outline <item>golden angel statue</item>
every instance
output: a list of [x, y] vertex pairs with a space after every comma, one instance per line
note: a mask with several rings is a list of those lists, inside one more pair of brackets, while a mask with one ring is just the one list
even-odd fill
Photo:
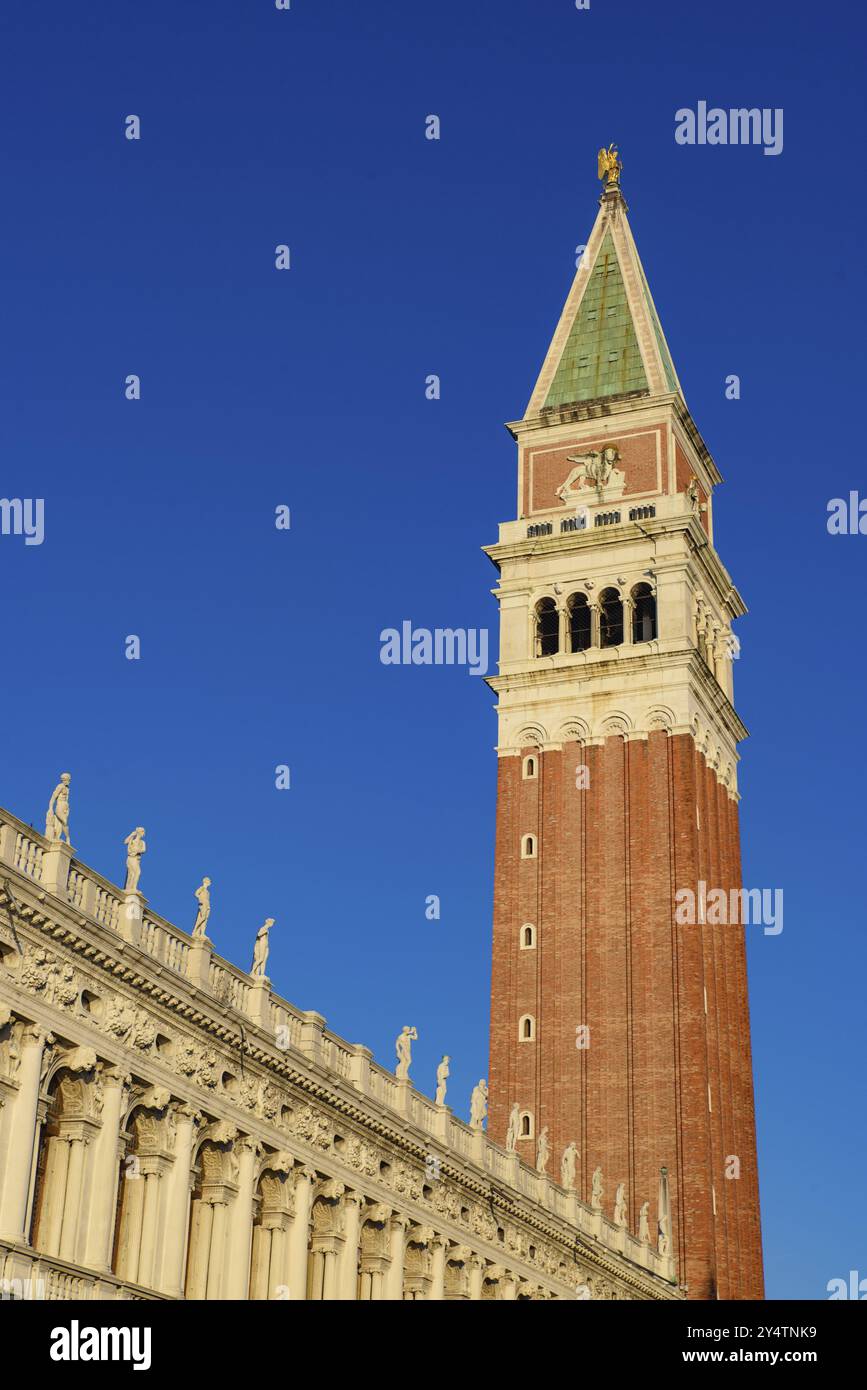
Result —
[[606, 181], [607, 184], [619, 184], [622, 165], [616, 145], [612, 144], [607, 149], [603, 148], [598, 151], [598, 179]]

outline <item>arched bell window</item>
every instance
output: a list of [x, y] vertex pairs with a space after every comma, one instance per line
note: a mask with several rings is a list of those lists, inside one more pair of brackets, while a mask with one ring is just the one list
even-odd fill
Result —
[[643, 582], [633, 587], [631, 594], [633, 606], [632, 633], [633, 643], [655, 640], [657, 636], [657, 610], [656, 599], [650, 585]]
[[622, 645], [624, 636], [623, 605], [619, 591], [612, 587], [602, 591], [599, 600], [600, 624], [600, 646], [604, 648]]
[[536, 604], [535, 633], [535, 653], [537, 657], [557, 654], [559, 650], [559, 616], [554, 598], [543, 598]]
[[591, 646], [592, 638], [591, 611], [586, 594], [576, 593], [568, 600], [570, 649], [573, 653], [587, 650]]

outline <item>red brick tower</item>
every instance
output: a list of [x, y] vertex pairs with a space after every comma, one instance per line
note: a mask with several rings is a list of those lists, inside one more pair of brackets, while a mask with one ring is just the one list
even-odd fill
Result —
[[670, 1171], [670, 1239], [691, 1298], [762, 1298], [763, 1284], [744, 926], [676, 922], [675, 897], [680, 890], [738, 889], [741, 881], [736, 780], [737, 744], [747, 734], [732, 704], [732, 620], [746, 610], [714, 547], [712, 493], [721, 478], [686, 405], [630, 230], [615, 168], [605, 187], [597, 219], [526, 413], [509, 427], [518, 444], [518, 519], [501, 525], [499, 542], [487, 551], [500, 572], [501, 658], [491, 685], [498, 695], [499, 753], [490, 1066], [490, 1129], [502, 1143], [514, 1105], [520, 1114], [518, 1150], [532, 1164], [539, 1132], [546, 1126], [556, 1179], [564, 1146], [577, 1143], [579, 1194], [589, 1202], [594, 1171], [602, 1169], [603, 1207], [610, 1216], [618, 1184], [626, 1184], [629, 1227], [638, 1235], [645, 1201], [651, 1241], [657, 1242], [659, 1168]]

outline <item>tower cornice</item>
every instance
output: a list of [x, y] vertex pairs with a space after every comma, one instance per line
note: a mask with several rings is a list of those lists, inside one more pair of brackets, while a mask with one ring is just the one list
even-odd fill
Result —
[[[745, 615], [748, 610], [744, 600], [705, 532], [696, 513], [684, 513], [677, 517], [658, 517], [645, 519], [639, 524], [632, 522], [580, 531], [555, 532], [548, 536], [523, 538], [481, 548], [500, 572], [505, 563], [525, 558], [596, 555], [620, 549], [625, 540], [636, 539], [641, 535], [653, 540], [679, 533], [686, 537], [690, 556], [700, 568], [703, 581], [709, 586], [732, 619]], [[669, 568], [683, 563], [679, 559], [661, 563]]]

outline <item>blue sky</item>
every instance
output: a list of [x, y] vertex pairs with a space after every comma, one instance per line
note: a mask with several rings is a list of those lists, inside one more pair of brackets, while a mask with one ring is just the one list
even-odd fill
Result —
[[[420, 1029], [412, 1075], [431, 1092], [440, 1053], [453, 1055], [450, 1097], [461, 1114], [486, 1067], [497, 734], [491, 692], [463, 669], [382, 666], [379, 630], [401, 624], [496, 628], [492, 567], [479, 550], [514, 513], [516, 454], [501, 423], [522, 413], [597, 209], [596, 149], [619, 141], [631, 222], [690, 407], [727, 482], [716, 496], [716, 545], [748, 603], [735, 675], [737, 706], [751, 732], [741, 766], [745, 882], [785, 890], [785, 932], [748, 940], [768, 1295], [823, 1298], [828, 1279], [867, 1269], [863, 1168], [864, 788], [862, 604], [867, 538], [827, 535], [827, 500], [867, 486], [861, 444], [864, 277], [862, 11], [839, 3], [659, 3], [553, 0], [444, 0], [432, 7], [395, 0], [296, 0], [282, 13], [268, 0], [8, 3], [0, 16], [3, 218], [0, 270], [0, 494], [46, 498], [45, 544], [0, 536], [3, 755], [0, 803], [38, 825], [59, 772], [72, 772], [73, 843], [84, 860], [118, 881], [125, 835], [138, 823], [149, 831], [142, 887], [155, 910], [190, 929], [201, 874], [214, 878], [211, 932], [221, 953], [246, 966], [263, 916], [276, 916], [270, 974], [278, 990], [393, 1066], [393, 1038], [406, 1021]], [[674, 111], [698, 104], [784, 108], [784, 151], [676, 145]], [[142, 401], [123, 399], [127, 374], [141, 375]], [[276, 244], [291, 246], [292, 271], [274, 270]], [[291, 766], [291, 791], [274, 790], [275, 765]], [[427, 374], [442, 376], [442, 400], [425, 400]], [[141, 116], [142, 140], [124, 139], [126, 115]], [[441, 141], [423, 138], [428, 113], [442, 118]], [[291, 531], [274, 529], [274, 507], [291, 507]], [[124, 638], [141, 637], [142, 660], [125, 660]], [[724, 399], [727, 374], [741, 376], [741, 400]], [[441, 896], [442, 920], [425, 919], [425, 897]]]

